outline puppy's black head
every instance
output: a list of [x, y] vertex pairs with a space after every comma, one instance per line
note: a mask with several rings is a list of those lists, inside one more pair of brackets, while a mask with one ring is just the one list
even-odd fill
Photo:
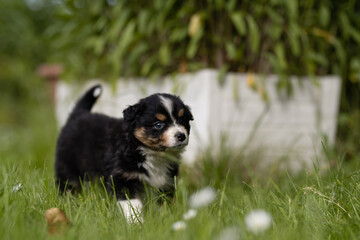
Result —
[[140, 102], [127, 108], [123, 112], [124, 120], [129, 126], [129, 130], [141, 144], [153, 150], [160, 151], [175, 149], [181, 149], [188, 144], [190, 129], [189, 121], [194, 119], [188, 106], [183, 103], [180, 98], [169, 94], [155, 94], [140, 100]]

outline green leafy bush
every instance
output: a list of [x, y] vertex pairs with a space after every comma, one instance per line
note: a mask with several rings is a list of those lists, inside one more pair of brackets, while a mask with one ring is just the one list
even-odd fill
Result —
[[230, 71], [250, 71], [264, 73], [275, 73], [285, 76], [289, 74], [302, 75], [329, 74], [347, 74], [350, 80], [358, 83], [360, 78], [360, 47], [360, 23], [357, 10], [360, 6], [355, 0], [339, 1], [322, 0], [318, 1], [277, 0], [213, 1], [208, 0], [196, 1], [163, 0], [147, 1], [107, 1], [69, 0], [64, 5], [59, 5], [57, 23], [49, 28], [48, 32], [54, 37], [54, 47], [56, 56], [70, 66], [68, 70], [77, 74], [71, 76], [87, 78], [97, 76], [157, 76], [179, 71], [190, 71], [205, 67], [216, 68], [224, 68]]

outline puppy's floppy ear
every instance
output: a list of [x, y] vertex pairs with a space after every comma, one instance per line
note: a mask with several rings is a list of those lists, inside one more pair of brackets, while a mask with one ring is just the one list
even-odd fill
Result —
[[193, 119], [194, 121], [193, 115], [192, 115], [190, 107], [187, 105], [185, 105], [187, 118], [192, 121]]
[[130, 106], [123, 111], [124, 121], [128, 122], [132, 122], [135, 118], [138, 113], [140, 112], [141, 108], [141, 107], [140, 103], [136, 103], [138, 104], [132, 105]]

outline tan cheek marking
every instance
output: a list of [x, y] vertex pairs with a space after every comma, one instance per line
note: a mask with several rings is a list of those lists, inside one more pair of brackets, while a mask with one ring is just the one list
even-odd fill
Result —
[[159, 113], [155, 115], [157, 119], [161, 121], [165, 121], [166, 120], [166, 116], [162, 114]]
[[182, 117], [184, 114], [184, 109], [182, 109], [184, 108], [180, 109], [178, 113], [178, 117]]
[[145, 132], [145, 128], [141, 127], [134, 130], [134, 136], [141, 142], [147, 146], [152, 147], [157, 147], [159, 142], [159, 139], [154, 138], [147, 136]]
[[134, 135], [139, 141], [143, 142], [142, 139], [144, 139], [145, 131], [145, 129], [143, 128], [137, 128], [136, 130], [135, 128]]
[[160, 141], [162, 145], [167, 146], [168, 142], [168, 137], [165, 131], [160, 137]]

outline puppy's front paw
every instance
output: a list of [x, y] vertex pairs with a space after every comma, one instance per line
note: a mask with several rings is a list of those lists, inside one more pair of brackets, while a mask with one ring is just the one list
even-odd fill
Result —
[[122, 200], [118, 201], [118, 205], [124, 216], [128, 222], [128, 223], [137, 224], [143, 223], [142, 212], [141, 214], [142, 208], [143, 206], [141, 201], [138, 199], [131, 199], [129, 200]]

